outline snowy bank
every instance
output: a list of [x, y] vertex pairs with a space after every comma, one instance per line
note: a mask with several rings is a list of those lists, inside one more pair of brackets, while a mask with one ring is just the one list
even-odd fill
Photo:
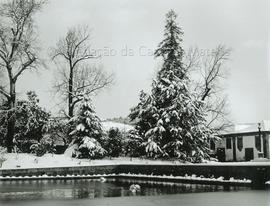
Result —
[[170, 165], [180, 164], [179, 162], [171, 161], [154, 160], [150, 160], [135, 158], [124, 157], [116, 158], [109, 159], [109, 158], [99, 160], [79, 159], [68, 157], [67, 155], [47, 154], [41, 157], [38, 157], [32, 154], [21, 153], [17, 154], [13, 153], [8, 153], [3, 155], [6, 160], [3, 163], [1, 169], [7, 169], [30, 168], [39, 168], [62, 167], [70, 167], [83, 166], [106, 165], [129, 164], [152, 164], [165, 165], [172, 164]]
[[[109, 159], [109, 158], [99, 160], [79, 159], [69, 157], [63, 154], [62, 155], [52, 154], [46, 154], [42, 157], [38, 157], [33, 154], [19, 153], [18, 154], [14, 153], [7, 153], [2, 155], [5, 160], [2, 164], [2, 169], [7, 169], [30, 168], [39, 168], [62, 167], [70, 167], [83, 166], [106, 165], [111, 165], [128, 164], [135, 165], [133, 164], [154, 165], [189, 165], [192, 163], [184, 163], [177, 161], [153, 160], [136, 158], [122, 157]], [[201, 163], [195, 165], [201, 165], [222, 166], [270, 166], [270, 161], [264, 162], [252, 162], [234, 162], [230, 163], [212, 162]]]

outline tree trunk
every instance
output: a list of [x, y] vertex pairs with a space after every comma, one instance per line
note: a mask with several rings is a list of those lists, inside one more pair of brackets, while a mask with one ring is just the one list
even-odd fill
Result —
[[202, 99], [201, 99], [203, 102], [208, 95], [211, 89], [207, 87], [206, 86], [205, 93], [203, 95]]
[[69, 92], [68, 95], [68, 114], [69, 118], [72, 118], [73, 116], [73, 104], [72, 106], [73, 102], [73, 70], [74, 69], [70, 68], [69, 86], [68, 91]]
[[12, 152], [13, 146], [13, 141], [15, 130], [15, 114], [14, 109], [16, 106], [16, 99], [15, 86], [15, 82], [11, 80], [10, 83], [10, 97], [8, 103], [9, 103], [8, 120], [7, 131], [6, 142], [7, 152], [10, 153]]
[[13, 117], [13, 113], [9, 113], [8, 117], [9, 119], [8, 121], [7, 132], [6, 145], [8, 154], [9, 153], [11, 153], [13, 148], [13, 139], [14, 135], [15, 123], [15, 118]]

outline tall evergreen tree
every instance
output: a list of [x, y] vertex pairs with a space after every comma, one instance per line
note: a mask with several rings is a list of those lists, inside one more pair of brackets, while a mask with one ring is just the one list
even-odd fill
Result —
[[89, 98], [85, 97], [84, 98], [82, 102], [81, 102], [79, 110], [76, 116], [71, 119], [71, 120], [74, 124], [75, 122], [76, 128], [69, 134], [72, 135], [74, 139], [73, 144], [75, 144], [79, 147], [77, 147], [76, 156], [82, 158], [99, 158], [103, 156], [104, 156], [105, 152], [106, 152], [102, 147], [100, 143], [101, 137], [103, 132], [100, 120], [93, 109], [92, 105]]
[[166, 22], [164, 39], [159, 45], [155, 53], [155, 58], [162, 57], [163, 64], [152, 84], [152, 90], [150, 95], [141, 92], [139, 105], [131, 109], [130, 118], [136, 122], [136, 129], [146, 142], [146, 153], [150, 156], [162, 156], [175, 157], [189, 161], [199, 161], [207, 157], [208, 141], [212, 136], [210, 131], [205, 126], [205, 115], [202, 110], [203, 102], [196, 98], [196, 95], [189, 91], [189, 77], [182, 61], [184, 51], [181, 45], [183, 32], [176, 22], [177, 15], [171, 10], [166, 15]]

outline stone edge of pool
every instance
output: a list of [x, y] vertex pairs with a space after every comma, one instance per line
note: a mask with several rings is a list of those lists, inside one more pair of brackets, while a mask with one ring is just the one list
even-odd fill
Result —
[[263, 181], [259, 182], [265, 184], [265, 176], [269, 175], [270, 170], [270, 166], [258, 165], [254, 166], [246, 165], [242, 166], [202, 165], [163, 165], [119, 164], [115, 165], [99, 165], [87, 166], [65, 167], [37, 168], [0, 169], [0, 181], [17, 180], [29, 180], [52, 179], [85, 179], [105, 177], [110, 178], [117, 178], [121, 177], [123, 178], [142, 179], [152, 181], [162, 181], [175, 182], [203, 184], [230, 185], [249, 186], [254, 184], [254, 179], [260, 175], [264, 177]]

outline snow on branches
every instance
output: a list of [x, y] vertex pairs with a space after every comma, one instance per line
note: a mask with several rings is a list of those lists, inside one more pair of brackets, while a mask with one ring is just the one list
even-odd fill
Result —
[[163, 64], [152, 84], [152, 90], [150, 95], [141, 91], [139, 104], [135, 107], [131, 109], [131, 113], [129, 117], [136, 122], [137, 133], [143, 137], [147, 155], [153, 157], [161, 156], [170, 157], [176, 157], [187, 161], [198, 162], [207, 157], [209, 139], [212, 138], [212, 131], [205, 126], [205, 115], [203, 111], [203, 102], [198, 99], [196, 95], [190, 91], [189, 86], [190, 82], [187, 71], [182, 62], [183, 52], [181, 45], [183, 32], [176, 22], [176, 14], [171, 10], [166, 16], [166, 22], [164, 39], [159, 45], [155, 53], [156, 58], [161, 57], [163, 61]]
[[103, 156], [107, 152], [101, 147], [100, 143], [101, 137], [103, 133], [101, 124], [100, 120], [96, 114], [95, 113], [92, 106], [90, 99], [86, 97], [85, 96], [82, 102], [81, 102], [79, 110], [76, 116], [71, 119], [71, 124], [72, 122], [75, 126], [74, 130], [69, 134], [75, 139], [71, 143], [78, 145], [77, 149], [75, 156], [82, 158], [99, 158]]

